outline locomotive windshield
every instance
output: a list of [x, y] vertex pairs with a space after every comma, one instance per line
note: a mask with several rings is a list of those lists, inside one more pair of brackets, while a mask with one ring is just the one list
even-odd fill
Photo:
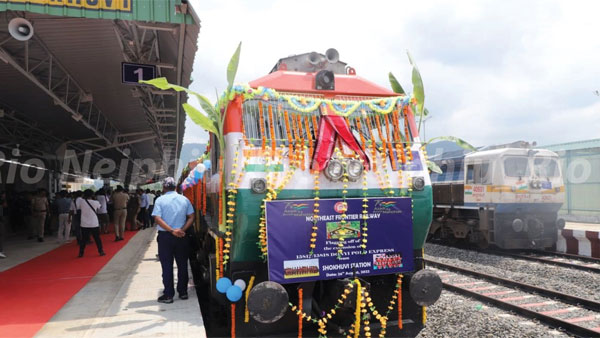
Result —
[[[289, 145], [290, 141], [295, 142], [311, 138], [317, 139], [316, 133], [320, 119], [320, 113], [319, 109], [309, 112], [297, 111], [285, 101], [277, 100], [268, 100], [248, 99], [243, 102], [243, 117], [244, 131], [249, 143], [255, 146], [259, 146], [263, 137], [269, 140], [276, 140], [276, 146]], [[362, 143], [363, 140], [368, 143], [373, 140], [378, 145], [382, 144], [380, 131], [391, 138], [396, 134], [403, 143], [407, 143], [406, 135], [408, 132], [408, 142], [412, 143], [412, 135], [410, 129], [405, 123], [404, 115], [400, 113], [383, 115], [377, 114], [370, 110], [364, 109], [359, 112], [358, 110], [349, 115], [346, 119], [355, 138]], [[398, 120], [392, 120], [394, 116], [398, 116]]]
[[526, 157], [509, 157], [504, 160], [504, 171], [506, 176], [513, 177], [521, 177], [530, 175], [529, 164], [529, 159]]
[[534, 158], [534, 171], [536, 176], [543, 177], [557, 177], [559, 174], [557, 162], [553, 159], [547, 158]]

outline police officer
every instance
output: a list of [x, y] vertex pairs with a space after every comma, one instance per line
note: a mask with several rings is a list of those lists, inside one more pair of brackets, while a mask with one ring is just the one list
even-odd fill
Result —
[[185, 232], [192, 224], [194, 217], [194, 210], [190, 201], [182, 195], [176, 193], [176, 181], [171, 177], [167, 177], [163, 182], [163, 195], [155, 203], [152, 215], [159, 226], [158, 231], [158, 243], [159, 257], [161, 264], [164, 289], [163, 295], [158, 298], [158, 302], [165, 303], [173, 303], [174, 292], [173, 269], [173, 260], [176, 260], [178, 271], [178, 278], [177, 289], [180, 299], [188, 299], [187, 287], [188, 281], [188, 241], [185, 237]]

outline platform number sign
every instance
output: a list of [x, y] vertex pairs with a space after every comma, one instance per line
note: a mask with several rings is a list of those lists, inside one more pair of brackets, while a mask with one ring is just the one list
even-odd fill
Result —
[[150, 80], [156, 78], [156, 66], [154, 65], [140, 64], [128, 63], [122, 62], [122, 83], [127, 84], [139, 84], [139, 81], [144, 80]]

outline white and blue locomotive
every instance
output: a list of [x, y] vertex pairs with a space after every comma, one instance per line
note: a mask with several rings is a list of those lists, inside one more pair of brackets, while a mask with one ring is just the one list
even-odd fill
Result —
[[491, 148], [466, 154], [459, 152], [433, 161], [442, 169], [442, 174], [431, 173], [434, 203], [433, 222], [430, 228], [430, 236], [437, 239], [462, 240], [474, 243], [483, 248], [491, 244], [503, 249], [516, 249], [549, 248], [557, 241], [557, 231], [565, 227], [565, 220], [558, 217], [558, 212], [565, 199], [565, 189], [557, 154], [548, 150], [525, 148]]

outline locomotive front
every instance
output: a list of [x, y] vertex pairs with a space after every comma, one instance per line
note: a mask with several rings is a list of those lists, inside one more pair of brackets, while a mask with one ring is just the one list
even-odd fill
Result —
[[[425, 322], [427, 306], [433, 304], [441, 294], [441, 281], [435, 273], [424, 269], [422, 249], [432, 218], [432, 191], [424, 154], [421, 149], [409, 98], [397, 94], [357, 76], [354, 70], [339, 61], [335, 50], [328, 50], [326, 54], [308, 53], [280, 60], [270, 74], [245, 85], [234, 86], [228, 101], [225, 122], [225, 146], [220, 148], [215, 137], [211, 138], [212, 175], [206, 182], [209, 203], [207, 214], [208, 232], [201, 251], [207, 253], [212, 298], [224, 305], [228, 303], [226, 295], [218, 290], [219, 282], [225, 278], [247, 285], [244, 305], [234, 315], [244, 319], [237, 322], [237, 330], [251, 335], [298, 329], [301, 333], [303, 325], [315, 327], [322, 333], [371, 335], [371, 329], [379, 328], [380, 335], [399, 330], [404, 336], [419, 333]], [[218, 192], [222, 183], [226, 188], [224, 195]]]

